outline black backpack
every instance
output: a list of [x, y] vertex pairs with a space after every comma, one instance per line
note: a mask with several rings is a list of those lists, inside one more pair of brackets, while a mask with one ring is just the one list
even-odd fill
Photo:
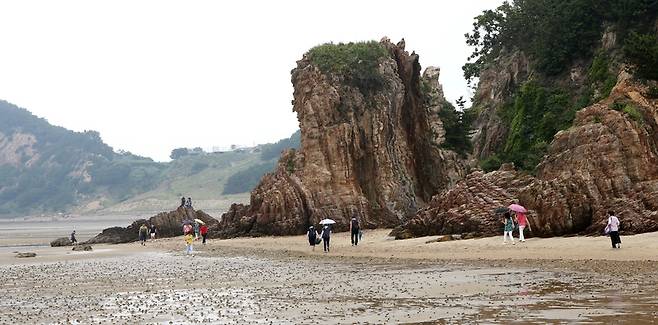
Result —
[[357, 219], [354, 219], [351, 221], [352, 229], [359, 229], [359, 223]]

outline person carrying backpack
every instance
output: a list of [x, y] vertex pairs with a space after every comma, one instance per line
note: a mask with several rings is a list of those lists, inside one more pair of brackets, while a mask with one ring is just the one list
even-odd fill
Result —
[[307, 234], [309, 243], [312, 248], [312, 251], [314, 251], [315, 247], [318, 243], [318, 234], [314, 227], [315, 226], [310, 226], [308, 231]]
[[147, 226], [145, 225], [147, 224], [142, 224], [140, 227], [138, 232], [140, 241], [142, 246], [145, 246], [145, 244], [147, 237], [148, 231], [149, 231]]
[[70, 240], [72, 244], [77, 244], [77, 240], [75, 236], [75, 230], [71, 233], [70, 238]]
[[323, 241], [324, 248], [324, 252], [327, 253], [329, 252], [329, 247], [331, 232], [329, 226], [325, 225], [323, 228], [321, 235], [321, 237]]
[[360, 228], [359, 223], [355, 215], [351, 220], [350, 224], [351, 242], [352, 246], [354, 246], [358, 245]]

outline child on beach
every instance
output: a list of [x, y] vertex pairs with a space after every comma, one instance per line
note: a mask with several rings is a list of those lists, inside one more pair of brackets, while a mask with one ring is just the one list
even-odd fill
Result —
[[193, 244], [194, 238], [192, 234], [191, 233], [187, 233], [184, 237], [184, 238], [186, 245], [186, 254], [192, 254], [193, 250]]
[[512, 232], [514, 228], [514, 222], [510, 213], [506, 212], [503, 219], [502, 223], [504, 224], [504, 237], [503, 244], [506, 244], [507, 238], [508, 235], [513, 245], [515, 244]]

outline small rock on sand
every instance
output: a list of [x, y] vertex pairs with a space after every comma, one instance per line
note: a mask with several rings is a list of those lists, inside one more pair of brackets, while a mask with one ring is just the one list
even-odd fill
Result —
[[77, 245], [72, 248], [73, 251], [90, 251], [92, 250], [92, 246], [90, 245], [83, 244], [81, 245]]
[[32, 252], [24, 252], [20, 253], [17, 253], [16, 257], [19, 258], [23, 258], [36, 257], [37, 254]]

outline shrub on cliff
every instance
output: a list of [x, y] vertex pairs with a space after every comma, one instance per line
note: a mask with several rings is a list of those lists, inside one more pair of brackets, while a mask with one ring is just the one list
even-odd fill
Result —
[[367, 94], [372, 90], [380, 89], [383, 84], [383, 78], [378, 70], [380, 59], [389, 55], [386, 49], [379, 43], [375, 41], [368, 41], [370, 42], [344, 43], [335, 44], [329, 43], [317, 46], [308, 51], [308, 56], [312, 64], [318, 67], [324, 74], [334, 74], [343, 76], [349, 82], [359, 88], [362, 93]]
[[627, 60], [635, 66], [634, 72], [640, 77], [648, 79], [658, 80], [658, 38], [653, 34], [649, 34], [631, 33], [624, 45], [624, 53], [627, 58]]
[[458, 110], [449, 102], [445, 101], [439, 113], [440, 118], [443, 124], [445, 131], [445, 142], [443, 143], [443, 147], [454, 151], [465, 157], [472, 149], [472, 144], [470, 140], [470, 135], [472, 120], [472, 115]]

